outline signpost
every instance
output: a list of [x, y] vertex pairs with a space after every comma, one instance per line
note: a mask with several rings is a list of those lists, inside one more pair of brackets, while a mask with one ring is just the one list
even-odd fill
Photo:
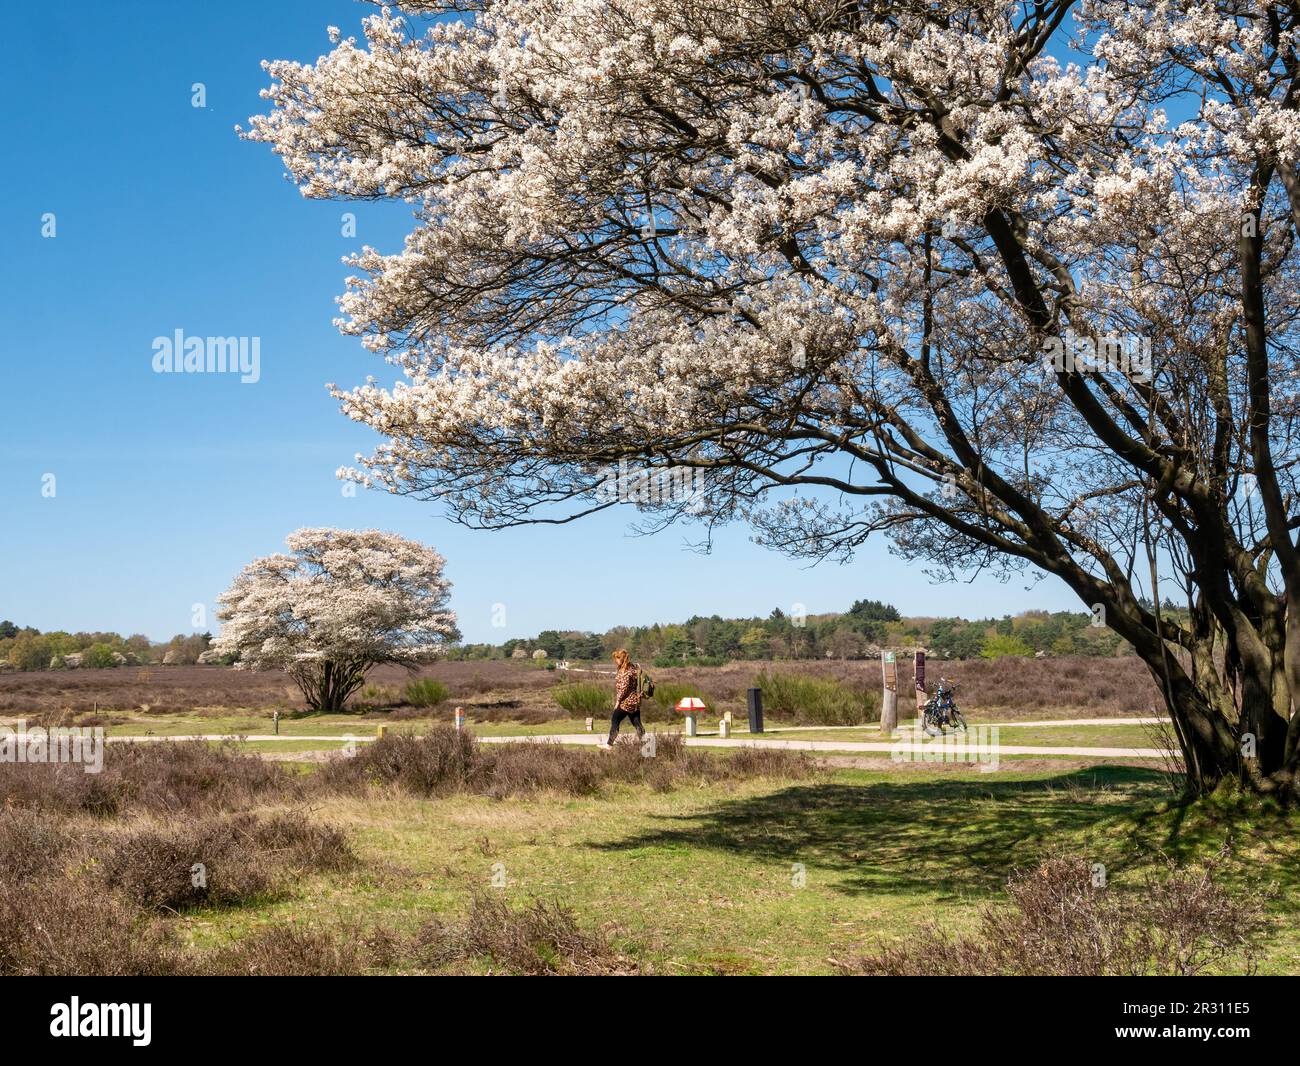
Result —
[[925, 684], [925, 652], [918, 650], [915, 654], [915, 665], [914, 669], [916, 693], [916, 704], [918, 724], [923, 723], [925, 705], [927, 701], [927, 696]]
[[881, 720], [880, 724], [882, 736], [891, 736], [897, 726], [897, 666], [894, 651], [882, 650], [881, 654], [883, 685]]
[[694, 738], [697, 734], [697, 717], [699, 713], [707, 709], [705, 703], [697, 697], [683, 697], [676, 705], [676, 710], [685, 715], [685, 736]]

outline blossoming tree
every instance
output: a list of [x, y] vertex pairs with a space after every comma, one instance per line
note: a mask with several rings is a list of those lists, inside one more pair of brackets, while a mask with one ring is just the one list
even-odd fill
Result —
[[1144, 0], [888, 0], [468, 0], [414, 0], [366, 20], [364, 41], [340, 38], [317, 63], [271, 62], [270, 107], [244, 135], [272, 146], [307, 197], [408, 200], [415, 221], [401, 251], [356, 254], [339, 324], [401, 370], [401, 383], [334, 390], [346, 413], [387, 439], [344, 476], [446, 505], [459, 521], [486, 526], [571, 519], [621, 502], [596, 490], [618, 463], [701, 473], [702, 490], [638, 499], [640, 525], [748, 519], [764, 542], [804, 558], [846, 558], [873, 532], [948, 577], [978, 569], [1059, 578], [1137, 651], [1161, 684], [1194, 787], [1236, 778], [1259, 790], [1294, 796], [1300, 764], [1300, 612], [1297, 488], [1297, 232], [1300, 227], [1300, 12], [1287, 3]]
[[354, 531], [304, 527], [285, 539], [290, 553], [260, 557], [247, 565], [219, 600], [223, 628], [213, 647], [219, 655], [237, 654], [236, 668], [258, 670], [283, 669], [292, 677], [313, 711], [340, 712], [372, 667], [386, 662], [411, 667], [434, 658], [445, 643], [459, 639], [454, 613], [447, 609], [450, 584], [443, 576], [444, 558], [425, 545], [379, 530]]

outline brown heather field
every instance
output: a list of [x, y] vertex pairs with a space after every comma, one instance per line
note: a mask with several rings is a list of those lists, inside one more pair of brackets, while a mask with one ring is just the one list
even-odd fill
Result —
[[[996, 712], [1011, 717], [1041, 718], [1100, 717], [1150, 714], [1158, 705], [1160, 695], [1145, 666], [1136, 657], [1114, 658], [1076, 657], [1029, 659], [1008, 657], [996, 660], [927, 661], [926, 678], [930, 690], [941, 675], [959, 683], [958, 703], [976, 713]], [[768, 663], [734, 662], [718, 668], [702, 667], [654, 670], [656, 680], [696, 685], [725, 707], [730, 704], [743, 705], [746, 691], [758, 671], [793, 672], [834, 680], [852, 688], [880, 688], [879, 662], [830, 660]], [[914, 691], [911, 660], [899, 663], [899, 692]]]
[[[299, 693], [283, 674], [260, 674], [217, 667], [189, 666], [14, 673], [0, 675], [0, 718], [54, 721], [74, 716], [81, 725], [111, 724], [113, 713], [223, 715], [235, 710], [300, 711], [303, 706]], [[941, 675], [959, 682], [959, 701], [969, 714], [1018, 718], [1095, 717], [1151, 714], [1159, 705], [1159, 695], [1145, 667], [1135, 658], [1078, 658], [929, 661], [926, 674], [931, 687]], [[374, 718], [415, 713], [403, 705], [402, 688], [413, 677], [435, 677], [451, 690], [446, 709], [463, 704], [477, 720], [538, 722], [567, 716], [550, 695], [555, 686], [573, 682], [609, 683], [603, 674], [552, 671], [513, 661], [442, 662], [413, 674], [392, 666], [373, 671], [366, 700]], [[853, 691], [875, 691], [881, 684], [877, 661], [837, 661], [733, 662], [721, 667], [655, 668], [652, 675], [666, 687], [684, 686], [697, 692], [712, 708], [743, 710], [746, 691], [761, 671], [797, 674], [835, 681]], [[912, 691], [911, 662], [899, 663], [900, 692]], [[607, 670], [606, 664], [576, 664], [588, 670]]]

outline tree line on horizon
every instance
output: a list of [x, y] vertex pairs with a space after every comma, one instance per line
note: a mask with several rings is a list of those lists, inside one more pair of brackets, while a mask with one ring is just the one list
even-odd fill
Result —
[[[1131, 646], [1087, 612], [1028, 610], [996, 618], [970, 619], [954, 616], [903, 616], [893, 605], [869, 599], [856, 601], [848, 611], [802, 615], [776, 608], [766, 617], [732, 618], [696, 615], [683, 622], [637, 626], [617, 625], [603, 632], [547, 629], [530, 638], [513, 638], [500, 643], [460, 643], [448, 647], [444, 657], [453, 661], [530, 659], [592, 661], [607, 660], [615, 648], [626, 647], [635, 660], [659, 666], [718, 665], [732, 660], [755, 661], [876, 658], [886, 648], [909, 653], [920, 648], [938, 659], [1083, 656], [1109, 657], [1133, 654]], [[161, 643], [139, 633], [42, 631], [0, 620], [0, 670], [27, 671], [67, 668], [228, 663], [211, 654], [212, 633], [178, 634]], [[1176, 615], [1178, 608], [1168, 601], [1161, 610]]]
[[29, 626], [20, 626], [7, 619], [0, 622], [0, 670], [29, 671], [68, 668], [108, 668], [117, 666], [176, 665], [194, 665], [207, 652], [212, 639], [211, 632], [178, 634], [165, 642], [156, 642], [140, 633], [125, 636], [111, 631], [81, 632], [71, 633], [63, 630], [44, 632]]
[[909, 651], [923, 649], [934, 658], [951, 659], [1079, 655], [1108, 656], [1132, 654], [1132, 648], [1113, 631], [1095, 624], [1094, 616], [1086, 612], [1027, 610], [1013, 616], [972, 620], [959, 617], [904, 617], [893, 605], [874, 600], [858, 600], [846, 612], [800, 615], [776, 608], [767, 617], [735, 618], [696, 615], [681, 623], [613, 627], [602, 633], [577, 630], [546, 630], [529, 639], [512, 639], [499, 644], [463, 644], [448, 650], [449, 658], [462, 660], [531, 659], [590, 661], [608, 659], [614, 648], [625, 647], [635, 660], [659, 666], [720, 664], [732, 660], [864, 659], [877, 657], [884, 648]]

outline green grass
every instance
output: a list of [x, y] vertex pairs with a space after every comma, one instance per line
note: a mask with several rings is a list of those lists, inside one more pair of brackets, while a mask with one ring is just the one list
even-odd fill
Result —
[[[954, 930], [970, 928], [980, 905], [998, 899], [1008, 872], [1052, 847], [1070, 848], [1106, 865], [1112, 884], [1131, 884], [1164, 851], [1185, 857], [1213, 852], [1230, 835], [1243, 856], [1264, 857], [1270, 875], [1287, 889], [1273, 906], [1286, 924], [1273, 937], [1265, 972], [1300, 972], [1300, 939], [1293, 913], [1299, 856], [1297, 821], [1253, 811], [1184, 811], [1165, 805], [1160, 775], [1137, 769], [1102, 766], [1060, 773], [988, 774], [961, 771], [937, 776], [842, 770], [810, 782], [755, 781], [684, 789], [661, 795], [633, 789], [589, 799], [550, 796], [502, 801], [473, 797], [422, 800], [389, 794], [321, 801], [316, 815], [348, 829], [364, 862], [356, 873], [306, 878], [290, 898], [268, 906], [196, 915], [185, 922], [193, 938], [206, 944], [270, 922], [305, 921], [412, 928], [431, 913], [459, 913], [474, 890], [488, 890], [494, 862], [505, 865], [507, 898], [518, 905], [533, 895], [562, 901], [586, 924], [616, 923], [614, 935], [638, 946], [644, 960], [668, 973], [827, 973], [832, 960], [865, 950], [878, 938], [898, 939], [931, 918]], [[793, 884], [795, 863], [804, 864], [805, 885]], [[1241, 877], [1244, 865], [1229, 865], [1229, 877]]]
[[[346, 741], [285, 740], [283, 741], [249, 741], [242, 744], [243, 750], [274, 753], [285, 753], [338, 750], [344, 747]], [[222, 743], [215, 741], [211, 743], [217, 744]]]
[[[227, 714], [192, 714], [136, 715], [107, 727], [107, 735], [141, 735], [152, 734], [162, 736], [213, 734], [224, 735], [273, 734], [275, 730], [270, 712], [235, 712]], [[321, 735], [372, 734], [381, 722], [354, 714], [309, 715], [296, 718], [282, 717], [279, 726], [280, 735]]]
[[1153, 733], [1152, 727], [1133, 724], [1103, 726], [1065, 726], [1059, 727], [999, 726], [999, 738], [1001, 743], [1014, 745], [1033, 744], [1060, 746], [1085, 746], [1151, 748], [1160, 746]]
[[[999, 743], [1011, 745], [1082, 746], [1146, 748], [1158, 746], [1153, 740], [1150, 727], [1132, 724], [1119, 724], [1103, 726], [1065, 726], [1037, 727], [1030, 725], [1001, 725], [997, 727]], [[794, 739], [827, 741], [878, 742], [882, 740], [878, 728], [783, 731], [778, 727], [766, 729], [764, 735], [776, 739]], [[971, 723], [972, 728], [982, 725], [977, 721]], [[911, 727], [912, 722], [904, 722], [903, 726]]]

